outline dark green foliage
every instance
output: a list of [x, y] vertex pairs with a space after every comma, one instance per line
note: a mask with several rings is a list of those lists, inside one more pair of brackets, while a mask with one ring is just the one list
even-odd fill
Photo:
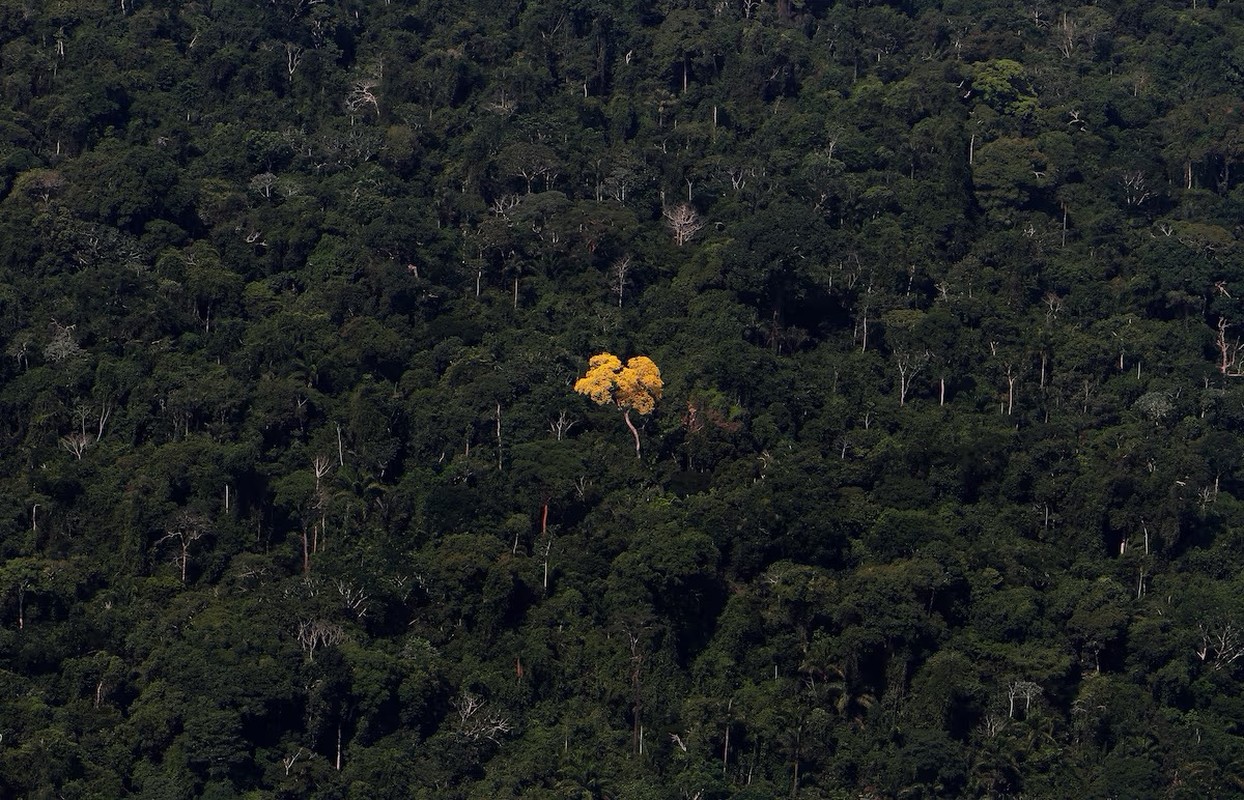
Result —
[[[172, 2], [0, 3], [0, 595], [0, 796], [20, 798], [457, 798], [1228, 797], [1244, 788], [1240, 685], [1244, 655], [1242, 447], [1244, 350], [1242, 19], [1235, 3], [759, 2]], [[591, 354], [648, 355], [660, 368], [666, 394], [640, 426], [641, 459], [620, 416], [571, 391]]]

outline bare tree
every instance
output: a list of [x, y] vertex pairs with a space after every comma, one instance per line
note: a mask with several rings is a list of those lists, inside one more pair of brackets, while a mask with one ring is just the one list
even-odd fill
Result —
[[508, 96], [503, 88], [493, 99], [487, 103], [485, 107], [492, 112], [504, 117], [508, 117], [513, 115], [517, 108], [517, 102], [512, 96]]
[[623, 304], [624, 290], [629, 284], [628, 276], [632, 266], [632, 260], [629, 255], [621, 257], [614, 261], [610, 268], [611, 288], [617, 297], [618, 307], [622, 308]]
[[363, 589], [357, 588], [351, 583], [343, 581], [337, 581], [337, 589], [343, 600], [346, 610], [355, 615], [358, 620], [362, 621], [366, 617], [368, 596]]
[[99, 411], [97, 417], [95, 440], [98, 441], [102, 438], [111, 415], [114, 406], [110, 398], [101, 402]]
[[1075, 19], [1063, 13], [1056, 27], [1055, 43], [1058, 50], [1065, 58], [1070, 58], [1075, 52], [1078, 46], [1078, 26]]
[[329, 647], [337, 645], [345, 641], [347, 637], [345, 631], [337, 624], [321, 620], [304, 620], [299, 622], [297, 637], [300, 646], [306, 655], [309, 662], [314, 662], [314, 652], [321, 647]]
[[1026, 715], [1029, 710], [1032, 700], [1042, 694], [1042, 689], [1038, 684], [1027, 680], [1016, 680], [1007, 686], [1008, 708], [1008, 717], [1014, 719], [1016, 700], [1022, 698], [1024, 702], [1024, 711]]
[[455, 733], [460, 739], [471, 742], [484, 740], [500, 743], [501, 738], [512, 730], [512, 726], [508, 719], [491, 709], [487, 709], [487, 702], [477, 695], [465, 691], [452, 702], [459, 719]]
[[331, 472], [332, 464], [330, 457], [321, 454], [315, 456], [312, 460], [313, 473], [315, 477], [315, 490], [318, 495], [321, 485], [321, 480]]
[[1220, 374], [1231, 377], [1239, 377], [1244, 375], [1244, 366], [1240, 362], [1240, 356], [1244, 349], [1244, 345], [1239, 340], [1229, 341], [1226, 336], [1226, 331], [1230, 324], [1225, 317], [1220, 317], [1217, 324], [1216, 340], [1216, 346], [1220, 354]]
[[1233, 620], [1226, 620], [1208, 625], [1198, 623], [1201, 641], [1195, 652], [1199, 659], [1210, 666], [1211, 670], [1217, 671], [1230, 666], [1244, 654], [1244, 640]]
[[154, 543], [157, 547], [166, 541], [173, 541], [177, 544], [178, 548], [173, 561], [179, 566], [182, 584], [186, 583], [189, 554], [189, 550], [194, 543], [209, 533], [208, 520], [193, 511], [183, 510], [174, 516], [164, 535]]
[[521, 196], [513, 194], [502, 194], [495, 198], [488, 208], [490, 212], [509, 221], [511, 212], [521, 204]]
[[566, 411], [564, 409], [559, 412], [558, 418], [549, 422], [549, 429], [554, 434], [557, 441], [561, 441], [564, 437], [578, 421], [570, 419]]
[[1059, 314], [1062, 310], [1064, 302], [1064, 298], [1053, 291], [1048, 291], [1044, 298], [1044, 302], [1047, 307], [1046, 317], [1047, 321], [1056, 322]]
[[667, 207], [663, 210], [663, 214], [674, 238], [676, 245], [680, 247], [692, 239], [703, 229], [704, 225], [695, 209], [689, 204], [683, 203], [671, 208]]
[[292, 43], [287, 43], [284, 44], [287, 58], [287, 72], [289, 81], [292, 82], [295, 73], [302, 60], [303, 48]]
[[1011, 362], [1006, 363], [1005, 377], [1007, 384], [1007, 399], [1005, 408], [1007, 415], [1012, 415], [1015, 397], [1015, 388], [1019, 377], [1019, 373]]
[[374, 113], [379, 114], [379, 101], [376, 92], [381, 83], [381, 76], [382, 68], [378, 67], [374, 74], [354, 81], [345, 99], [345, 108], [351, 112], [356, 112], [370, 108]]
[[1003, 718], [997, 713], [990, 711], [985, 716], [982, 725], [987, 738], [993, 739], [1006, 725], [1007, 720]]
[[543, 582], [542, 587], [546, 595], [549, 583], [550, 563], [551, 549], [553, 545], [554, 537], [548, 532], [546, 528], [543, 532], [544, 543], [542, 548], [543, 570]]
[[860, 341], [861, 345], [861, 352], [866, 352], [869, 341], [870, 303], [872, 292], [872, 287], [871, 282], [865, 289], [860, 311], [855, 324], [854, 333], [854, 337]]
[[319, 552], [326, 544], [326, 514], [331, 498], [328, 488], [322, 483], [322, 479], [330, 473], [333, 465], [330, 456], [319, 454], [312, 458], [312, 469], [315, 479], [315, 484], [311, 500], [312, 508], [318, 512], [319, 520], [312, 523], [311, 537], [308, 541], [308, 533], [305, 526], [302, 533], [304, 562], [304, 574], [310, 574], [310, 554]]
[[732, 189], [736, 194], [743, 190], [746, 186], [748, 179], [754, 177], [756, 173], [753, 167], [745, 165], [733, 165], [726, 168], [724, 172], [730, 183]]
[[80, 432], [74, 432], [60, 438], [59, 443], [62, 448], [74, 455], [76, 460], [81, 460], [85, 452], [93, 442], [90, 436]]
[[302, 757], [305, 751], [302, 747], [299, 747], [297, 751], [291, 755], [285, 756], [281, 759], [285, 770], [285, 775], [288, 776], [294, 765], [300, 757]]
[[1124, 172], [1121, 177], [1121, 181], [1124, 191], [1125, 204], [1132, 207], [1138, 207], [1155, 196], [1148, 186], [1146, 177], [1140, 170], [1130, 170]]

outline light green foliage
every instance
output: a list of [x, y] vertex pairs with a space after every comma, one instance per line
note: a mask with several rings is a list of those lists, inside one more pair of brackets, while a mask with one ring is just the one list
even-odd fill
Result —
[[1038, 107], [1035, 91], [1023, 65], [1011, 59], [1004, 58], [977, 64], [973, 71], [972, 88], [979, 93], [982, 101], [998, 112], [1018, 116], [1024, 116], [1034, 114]]

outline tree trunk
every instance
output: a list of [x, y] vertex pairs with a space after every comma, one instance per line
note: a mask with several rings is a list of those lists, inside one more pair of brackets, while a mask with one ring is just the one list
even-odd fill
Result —
[[629, 415], [630, 409], [626, 409], [624, 413], [624, 419], [634, 438], [637, 458], [641, 458], [640, 451], [640, 439], [638, 431], [632, 422]]

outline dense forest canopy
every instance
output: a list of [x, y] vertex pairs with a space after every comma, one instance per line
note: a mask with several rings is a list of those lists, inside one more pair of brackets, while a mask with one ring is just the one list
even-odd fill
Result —
[[[20, 798], [630, 798], [1221, 797], [1244, 792], [1244, 480], [1244, 4], [1217, 0], [563, 0], [119, 0], [0, 0], [0, 750], [0, 796]], [[595, 354], [659, 370], [649, 396], [575, 393]]]

